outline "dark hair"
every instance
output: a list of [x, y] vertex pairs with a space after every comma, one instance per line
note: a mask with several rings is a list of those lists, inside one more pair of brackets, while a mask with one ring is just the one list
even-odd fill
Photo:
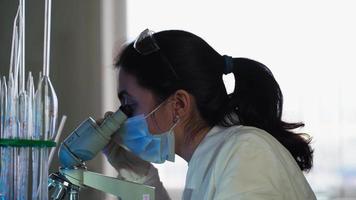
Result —
[[[279, 86], [269, 69], [261, 63], [245, 58], [233, 58], [233, 71], [235, 78], [235, 88], [233, 94], [227, 94], [222, 77], [225, 65], [224, 57], [218, 53], [200, 37], [188, 32], [177, 30], [155, 32], [154, 37], [161, 50], [145, 56], [136, 51], [131, 43], [124, 48], [119, 56], [115, 66], [136, 77], [139, 85], [152, 91], [160, 102], [167, 98], [179, 89], [184, 89], [194, 97], [200, 121], [191, 122], [192, 127], [200, 128], [206, 126], [213, 126], [218, 125], [225, 126], [242, 125], [258, 127], [268, 132], [287, 148], [298, 164], [301, 170], [309, 170], [312, 166], [313, 151], [310, 146], [311, 140], [308, 135], [293, 133], [292, 129], [304, 126], [304, 123], [289, 123], [282, 121], [283, 97]], [[179, 77], [178, 80], [161, 55], [165, 56]]]

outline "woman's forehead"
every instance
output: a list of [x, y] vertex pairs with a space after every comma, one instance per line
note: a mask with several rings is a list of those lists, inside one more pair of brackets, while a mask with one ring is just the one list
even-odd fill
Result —
[[145, 88], [139, 85], [137, 81], [136, 77], [128, 73], [123, 70], [120, 70], [119, 74], [118, 87], [118, 92], [119, 98], [121, 94], [122, 95], [130, 96], [130, 97], [138, 99], [143, 98], [143, 99], [148, 98], [152, 98], [152, 92]]
[[118, 94], [119, 98], [124, 95], [129, 96], [135, 96], [135, 94], [139, 91], [139, 87], [141, 86], [138, 85], [135, 77], [127, 73], [122, 70], [120, 70], [118, 78]]
[[136, 79], [136, 78], [122, 70], [120, 70], [118, 78], [118, 87], [119, 93], [122, 90], [127, 90], [129, 88], [133, 87], [137, 87]]

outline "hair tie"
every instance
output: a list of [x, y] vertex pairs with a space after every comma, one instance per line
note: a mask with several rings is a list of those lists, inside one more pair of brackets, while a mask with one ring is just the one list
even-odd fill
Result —
[[232, 57], [227, 55], [223, 55], [225, 63], [224, 68], [223, 74], [227, 75], [228, 74], [233, 72], [233, 59]]

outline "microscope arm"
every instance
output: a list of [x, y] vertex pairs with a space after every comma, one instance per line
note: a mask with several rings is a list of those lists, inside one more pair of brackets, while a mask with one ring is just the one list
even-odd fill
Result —
[[80, 187], [85, 186], [91, 187], [98, 190], [118, 196], [123, 200], [155, 200], [155, 191], [154, 187], [152, 187], [145, 185], [132, 182], [126, 181], [96, 173], [88, 171], [84, 169], [62, 169], [61, 172], [71, 183], [76, 185]]

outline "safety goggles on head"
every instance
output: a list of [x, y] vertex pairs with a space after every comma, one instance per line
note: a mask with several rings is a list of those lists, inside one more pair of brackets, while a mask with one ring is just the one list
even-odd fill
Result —
[[163, 53], [156, 41], [153, 35], [155, 33], [154, 32], [148, 29], [145, 29], [144, 31], [140, 33], [140, 34], [135, 41], [133, 45], [134, 49], [139, 53], [145, 56], [149, 55], [155, 52], [158, 52], [161, 58], [168, 66], [173, 73], [176, 79], [179, 79], [179, 77], [173, 67], [170, 63], [167, 58]]

